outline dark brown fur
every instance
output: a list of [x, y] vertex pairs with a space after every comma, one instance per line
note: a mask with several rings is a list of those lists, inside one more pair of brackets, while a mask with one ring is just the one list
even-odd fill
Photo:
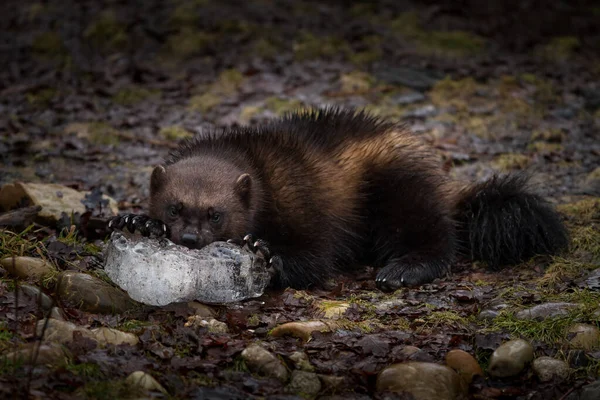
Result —
[[[282, 268], [277, 279], [283, 286], [304, 287], [322, 282], [325, 278], [362, 260], [370, 261], [381, 267], [376, 281], [381, 288], [391, 288], [428, 282], [447, 272], [459, 249], [460, 226], [468, 225], [469, 217], [456, 207], [479, 194], [476, 190], [457, 191], [458, 185], [450, 180], [440, 167], [439, 157], [404, 127], [383, 121], [363, 113], [335, 110], [322, 110], [309, 113], [294, 114], [256, 129], [244, 128], [201, 134], [172, 153], [165, 166], [157, 167], [152, 175], [150, 217], [162, 220], [170, 227], [172, 240], [181, 243], [183, 233], [193, 233], [199, 237], [196, 248], [217, 240], [238, 239], [249, 233], [268, 242], [271, 252], [281, 258]], [[222, 217], [217, 224], [211, 218], [216, 212]]]

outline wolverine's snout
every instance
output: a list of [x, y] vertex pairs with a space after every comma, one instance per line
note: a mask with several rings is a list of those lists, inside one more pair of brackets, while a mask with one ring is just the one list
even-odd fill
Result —
[[191, 233], [186, 233], [182, 235], [181, 240], [182, 244], [187, 247], [193, 248], [197, 246], [198, 242], [198, 235]]

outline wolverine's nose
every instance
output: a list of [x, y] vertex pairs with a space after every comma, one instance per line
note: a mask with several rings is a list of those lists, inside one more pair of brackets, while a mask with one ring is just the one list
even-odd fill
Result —
[[198, 236], [195, 234], [190, 233], [186, 233], [182, 235], [181, 240], [182, 244], [186, 246], [187, 247], [195, 247], [198, 242]]

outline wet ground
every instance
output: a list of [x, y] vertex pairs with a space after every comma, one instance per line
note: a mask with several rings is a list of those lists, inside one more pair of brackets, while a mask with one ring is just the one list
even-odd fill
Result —
[[[217, 309], [217, 318], [229, 326], [228, 334], [188, 333], [182, 313], [162, 311], [133, 331], [144, 339], [142, 346], [104, 350], [75, 348], [68, 368], [48, 369], [28, 379], [3, 380], [42, 397], [68, 398], [75, 396], [101, 397], [98, 381], [118, 381], [136, 369], [159, 371], [156, 377], [172, 396], [202, 396], [200, 387], [217, 387], [227, 399], [239, 392], [263, 397], [286, 392], [284, 383], [250, 374], [239, 358], [240, 351], [257, 338], [269, 342], [272, 351], [293, 368], [289, 355], [303, 349], [318, 374], [344, 377], [341, 387], [320, 390], [319, 395], [374, 396], [375, 375], [388, 365], [406, 359], [400, 352], [407, 344], [422, 349], [422, 360], [440, 362], [449, 348], [460, 348], [474, 355], [484, 367], [492, 350], [505, 338], [522, 336], [533, 342], [537, 354], [569, 360], [574, 371], [566, 382], [541, 383], [527, 373], [507, 381], [477, 380], [470, 388], [475, 398], [556, 398], [597, 378], [598, 362], [593, 349], [586, 352], [586, 365], [573, 364], [562, 329], [574, 322], [597, 324], [598, 292], [575, 281], [599, 266], [600, 124], [600, 8], [592, 2], [494, 2], [483, 6], [475, 2], [436, 2], [250, 1], [69, 1], [27, 2], [10, 0], [0, 6], [0, 185], [14, 181], [58, 183], [80, 190], [98, 189], [117, 200], [122, 212], [143, 212], [147, 206], [149, 173], [179, 141], [199, 131], [243, 124], [257, 124], [298, 108], [331, 105], [365, 108], [380, 116], [402, 121], [438, 149], [448, 173], [466, 180], [483, 180], [497, 171], [532, 171], [535, 188], [559, 206], [572, 232], [574, 245], [564, 257], [540, 258], [502, 274], [492, 274], [479, 265], [458, 264], [452, 277], [422, 288], [385, 294], [375, 290], [371, 268], [341, 280], [332, 290], [275, 292], [239, 307]], [[340, 330], [313, 334], [313, 341], [270, 337], [269, 331], [281, 323], [322, 318], [328, 299], [348, 303]], [[582, 303], [585, 311], [534, 323], [520, 323], [510, 312], [555, 300]], [[73, 312], [73, 322], [121, 327], [128, 319]], [[493, 301], [507, 305], [508, 311], [490, 322], [476, 317]], [[75, 366], [91, 362], [101, 366], [100, 372], [88, 376]], [[170, 357], [159, 357], [149, 349], [158, 344], [174, 349]], [[34, 339], [21, 331], [9, 339], [17, 344]], [[34, 239], [52, 242], [53, 230], [48, 229]], [[3, 280], [3, 293], [8, 293], [11, 280]], [[71, 264], [58, 262], [60, 268], [69, 269]], [[71, 252], [65, 259], [80, 259]]]

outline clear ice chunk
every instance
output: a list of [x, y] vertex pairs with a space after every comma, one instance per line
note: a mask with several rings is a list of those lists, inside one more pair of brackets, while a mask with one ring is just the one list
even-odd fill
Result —
[[116, 231], [112, 233], [105, 252], [105, 271], [111, 280], [128, 293], [131, 298], [145, 304], [161, 306], [176, 302], [184, 302], [196, 300], [203, 303], [230, 303], [262, 295], [271, 278], [264, 260], [243, 247], [225, 242], [214, 242], [199, 250], [193, 250], [176, 244], [166, 239], [153, 239]]

